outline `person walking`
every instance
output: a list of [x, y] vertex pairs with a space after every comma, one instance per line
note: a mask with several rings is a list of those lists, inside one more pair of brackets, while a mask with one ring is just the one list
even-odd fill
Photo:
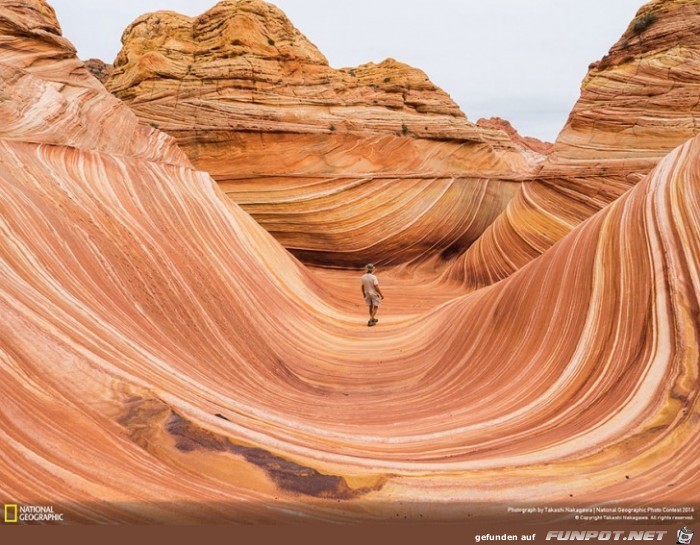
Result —
[[369, 307], [370, 320], [368, 322], [367, 326], [374, 326], [379, 320], [375, 317], [380, 303], [384, 297], [379, 287], [379, 282], [374, 273], [375, 269], [374, 265], [370, 263], [366, 265], [366, 272], [362, 277], [362, 293], [365, 300]]

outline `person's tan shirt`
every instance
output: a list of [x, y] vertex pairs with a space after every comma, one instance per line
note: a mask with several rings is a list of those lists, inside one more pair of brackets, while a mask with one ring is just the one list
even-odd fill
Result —
[[364, 291], [366, 295], [379, 295], [374, 286], [379, 286], [379, 282], [375, 274], [367, 273], [362, 276], [362, 286], [364, 287]]

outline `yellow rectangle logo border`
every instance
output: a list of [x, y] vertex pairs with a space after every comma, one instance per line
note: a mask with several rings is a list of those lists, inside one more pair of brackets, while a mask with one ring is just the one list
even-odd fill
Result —
[[[18, 523], [18, 504], [4, 504], [4, 523]], [[10, 514], [13, 510], [14, 512], [13, 516], [10, 516]]]

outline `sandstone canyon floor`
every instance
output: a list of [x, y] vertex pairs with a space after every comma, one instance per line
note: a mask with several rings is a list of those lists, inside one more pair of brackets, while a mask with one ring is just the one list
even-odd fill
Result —
[[[653, 1], [639, 11], [659, 18], [643, 46], [631, 25], [626, 47], [641, 59], [630, 86], [656, 78], [655, 110], [642, 129], [626, 117], [641, 101], [612, 93], [613, 106], [606, 102], [606, 80], [624, 87], [630, 61], [614, 51], [584, 87], [584, 95], [553, 149], [516, 138], [500, 120], [470, 124], [444, 93], [404, 65], [365, 66], [353, 74], [332, 69], [272, 7], [256, 0], [224, 1], [200, 18], [150, 14], [125, 31], [126, 49], [103, 86], [78, 58], [45, 0], [0, 0], [0, 487], [0, 500], [5, 504], [56, 505], [71, 523], [188, 523], [503, 519], [513, 506], [692, 508], [700, 503], [700, 297], [700, 140], [697, 115], [700, 49], [686, 25], [700, 21], [698, 3], [680, 0]], [[377, 269], [385, 296], [377, 327], [367, 328], [357, 265], [379, 251], [387, 258]], [[194, 27], [206, 43], [222, 20], [251, 26], [238, 54], [214, 59], [196, 54]], [[270, 102], [251, 102], [251, 86], [212, 84], [212, 80], [240, 81], [232, 64], [251, 54], [264, 77], [252, 87]], [[348, 185], [361, 180], [385, 224], [363, 225]], [[289, 94], [274, 83], [280, 63], [290, 78], [303, 74]], [[258, 52], [259, 42], [282, 50], [293, 37], [287, 60]], [[609, 125], [626, 134], [619, 147], [632, 148], [630, 159], [611, 140]], [[257, 35], [260, 20], [276, 22], [274, 38]], [[359, 167], [355, 161], [372, 149], [384, 150]], [[376, 91], [387, 104], [365, 109]], [[377, 91], [387, 77], [401, 79], [397, 86]], [[191, 68], [178, 55], [201, 58]], [[262, 160], [274, 149], [277, 162]]]

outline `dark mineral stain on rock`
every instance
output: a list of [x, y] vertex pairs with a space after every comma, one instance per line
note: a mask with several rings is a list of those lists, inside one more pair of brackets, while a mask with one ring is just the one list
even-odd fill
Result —
[[176, 440], [175, 447], [184, 452], [189, 452], [200, 448], [206, 450], [218, 452], [223, 452], [228, 450], [228, 440], [213, 433], [195, 426], [187, 420], [172, 412], [166, 422], [166, 429]]
[[166, 423], [166, 431], [175, 438], [175, 445], [181, 452], [190, 452], [197, 449], [202, 449], [217, 452], [226, 452], [243, 457], [246, 461], [263, 469], [280, 489], [293, 493], [322, 498], [335, 499], [351, 499], [381, 488], [382, 484], [372, 488], [351, 489], [343, 476], [323, 474], [312, 468], [301, 465], [283, 458], [261, 448], [243, 446], [232, 443], [229, 439], [199, 427], [177, 414], [172, 412]]

